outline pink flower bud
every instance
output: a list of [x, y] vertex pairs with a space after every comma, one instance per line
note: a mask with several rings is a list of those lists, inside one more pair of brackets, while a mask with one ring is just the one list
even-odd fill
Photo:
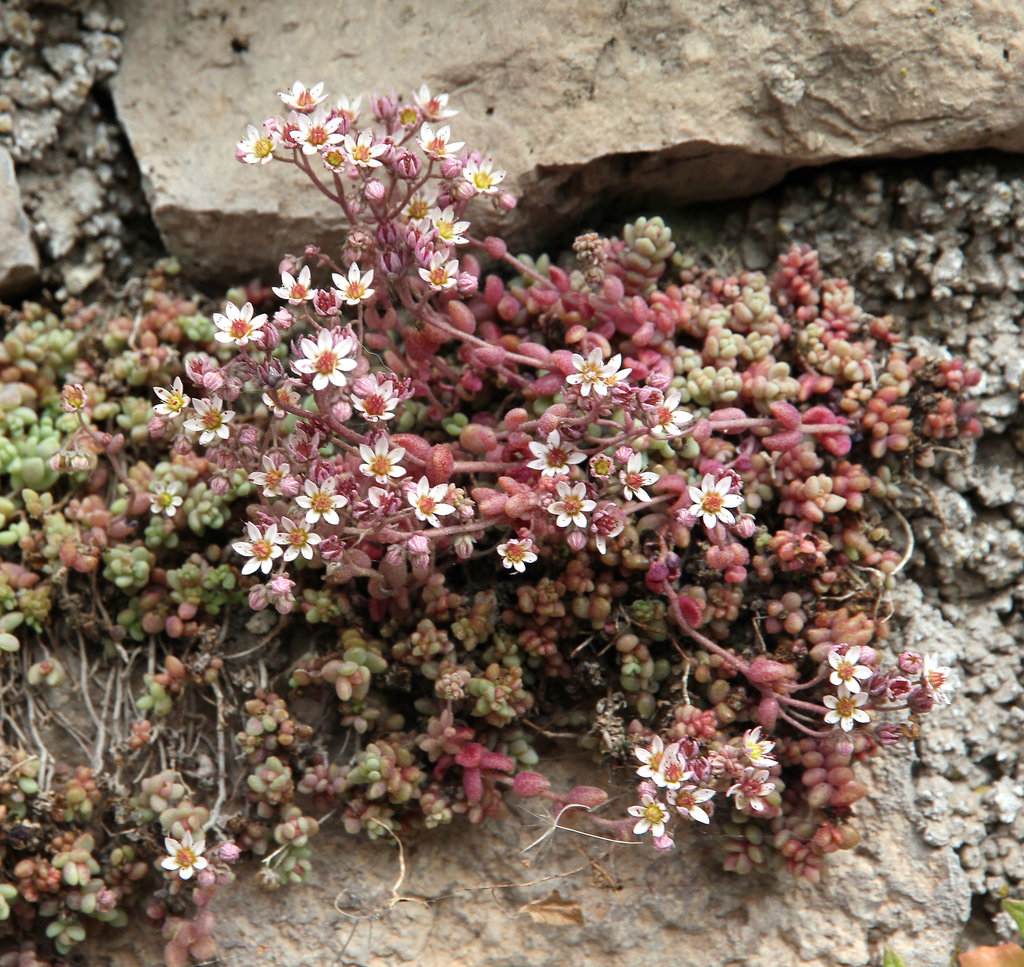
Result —
[[230, 483], [226, 477], [220, 476], [215, 476], [210, 482], [210, 491], [216, 495], [221, 496], [226, 495], [230, 490]]
[[301, 492], [302, 486], [297, 478], [291, 476], [287, 476], [281, 481], [280, 489], [283, 496], [290, 497], [295, 497]]
[[566, 537], [566, 542], [571, 551], [577, 552], [583, 550], [586, 545], [586, 536], [582, 531], [572, 530]]
[[290, 310], [283, 308], [275, 312], [273, 318], [273, 325], [280, 331], [284, 332], [289, 330], [294, 323], [294, 316]]
[[240, 855], [240, 849], [233, 841], [226, 841], [218, 846], [218, 855], [220, 860], [226, 863], [232, 864], [237, 861]]
[[259, 431], [253, 426], [247, 424], [242, 426], [239, 431], [239, 440], [242, 445], [249, 446], [255, 446], [259, 443], [260, 437]]
[[213, 393], [220, 389], [225, 383], [225, 378], [223, 374], [220, 370], [208, 370], [203, 373], [200, 380], [202, 388], [209, 393]]
[[456, 156], [448, 156], [442, 159], [440, 168], [442, 176], [447, 179], [453, 179], [457, 178], [461, 175], [463, 168], [462, 162]]
[[464, 296], [469, 296], [477, 293], [479, 286], [478, 277], [471, 273], [463, 271], [458, 273], [456, 287], [458, 292]]
[[425, 535], [421, 533], [417, 533], [410, 537], [407, 543], [410, 553], [417, 554], [425, 554], [429, 552], [430, 546], [429, 541]]
[[843, 756], [852, 756], [855, 746], [853, 740], [848, 735], [844, 735], [837, 740], [835, 746], [836, 753]]
[[672, 377], [668, 373], [660, 372], [652, 372], [647, 379], [648, 385], [663, 392], [670, 386]]
[[198, 872], [196, 879], [197, 884], [200, 888], [207, 889], [213, 887], [216, 883], [216, 875], [213, 870], [208, 868]]
[[279, 330], [273, 325], [265, 325], [261, 330], [254, 341], [254, 345], [259, 349], [267, 351], [271, 351], [280, 343], [280, 337]]
[[371, 179], [366, 182], [364, 186], [364, 192], [367, 199], [372, 202], [377, 203], [383, 201], [386, 196], [387, 190], [383, 183], [375, 179]]
[[505, 211], [511, 211], [515, 209], [517, 205], [517, 200], [514, 195], [508, 192], [500, 192], [497, 197], [497, 204], [499, 208]]
[[692, 528], [696, 524], [698, 517], [689, 509], [684, 509], [676, 512], [675, 519], [686, 528]]
[[459, 184], [456, 189], [455, 194], [456, 199], [461, 202], [467, 202], [475, 196], [476, 190], [472, 185], [464, 181]]
[[269, 585], [270, 591], [274, 594], [287, 594], [292, 592], [294, 588], [294, 582], [290, 577], [285, 574], [277, 574], [270, 580]]
[[754, 517], [749, 514], [741, 514], [732, 529], [736, 535], [744, 539], [748, 539], [752, 537], [756, 530], [756, 523]]
[[887, 722], [878, 726], [875, 731], [876, 737], [883, 746], [898, 745], [903, 736], [900, 724], [895, 722]]
[[902, 652], [898, 659], [898, 665], [901, 671], [911, 675], [915, 675], [919, 674], [923, 667], [923, 657], [918, 653], [910, 650]]
[[673, 849], [675, 844], [671, 835], [667, 832], [660, 837], [654, 837], [653, 842], [654, 848], [660, 852], [667, 852]]
[[422, 167], [422, 163], [419, 157], [412, 152], [401, 150], [396, 155], [394, 167], [399, 177], [408, 180], [412, 180], [418, 177]]
[[169, 422], [163, 417], [155, 414], [150, 420], [148, 424], [148, 431], [151, 438], [156, 439], [162, 438], [166, 431]]
[[256, 585], [250, 589], [248, 596], [248, 602], [251, 609], [257, 611], [265, 609], [269, 603], [269, 596], [266, 588], [262, 585]]
[[228, 402], [232, 402], [240, 396], [242, 388], [242, 382], [233, 378], [225, 378], [223, 384], [218, 391], [217, 395]]
[[187, 358], [185, 362], [185, 371], [187, 376], [191, 382], [198, 386], [202, 386], [202, 380], [204, 375], [208, 370], [208, 359], [200, 355], [195, 355]]

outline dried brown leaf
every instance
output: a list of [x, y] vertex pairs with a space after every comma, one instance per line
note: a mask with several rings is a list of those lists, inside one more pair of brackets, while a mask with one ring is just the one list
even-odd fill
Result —
[[534, 923], [556, 926], [578, 926], [584, 923], [582, 908], [578, 902], [562, 898], [559, 891], [555, 890], [546, 896], [530, 902], [521, 907], [517, 914], [527, 913]]

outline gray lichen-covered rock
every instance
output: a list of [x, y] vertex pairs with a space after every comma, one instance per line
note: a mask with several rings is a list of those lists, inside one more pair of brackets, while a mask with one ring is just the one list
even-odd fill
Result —
[[[556, 6], [542, 0], [466, 5], [388, 0], [373, 4], [280, 3], [262, 0], [241, 6], [227, 0], [173, 4], [157, 0], [118, 0], [127, 26], [122, 70], [113, 84], [116, 105], [142, 170], [154, 216], [168, 249], [211, 279], [271, 268], [283, 252], [328, 239], [338, 219], [296, 172], [241, 171], [231, 155], [246, 125], [281, 111], [274, 94], [298, 78], [310, 84], [324, 79], [333, 95], [352, 96], [363, 90], [410, 92], [426, 81], [433, 91], [449, 91], [462, 113], [453, 123], [458, 139], [493, 155], [522, 206], [500, 224], [515, 243], [530, 247], [580, 218], [592, 205], [622, 197], [657, 204], [744, 195], [764, 189], [798, 166], [887, 154], [908, 155], [983, 147], [1023, 148], [1024, 128], [1016, 107], [1024, 95], [1024, 7], [980, 2], [928, 6], [917, 2], [796, 4], [785, 1], [713, 5], [694, 0], [632, 4], [613, 0]], [[962, 270], [955, 251], [935, 268], [935, 286], [955, 286]], [[1000, 270], [986, 261], [994, 285]]]
[[126, 223], [145, 224], [145, 212], [132, 161], [124, 149], [120, 131], [108, 116], [108, 97], [101, 92], [105, 81], [118, 67], [120, 23], [102, 8], [101, 0], [84, 0], [71, 4], [49, 4], [36, 0], [10, 0], [0, 5], [0, 148], [12, 160], [26, 220], [18, 230], [5, 230], [4, 240], [12, 248], [26, 237], [42, 257], [34, 260], [30, 278], [61, 294], [81, 294], [102, 276], [112, 279], [124, 276], [143, 250], [137, 239], [125, 246]]
[[0, 146], [0, 298], [16, 295], [38, 282], [39, 262], [38, 253], [32, 239], [28, 221], [22, 208], [21, 198], [12, 160], [9, 153]]

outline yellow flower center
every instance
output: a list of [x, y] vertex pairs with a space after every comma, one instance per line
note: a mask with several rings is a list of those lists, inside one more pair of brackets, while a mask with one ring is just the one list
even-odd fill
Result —
[[722, 496], [716, 493], [705, 494], [702, 500], [701, 507], [704, 512], [717, 515], [723, 508], [723, 501]]
[[312, 496], [310, 504], [312, 509], [318, 513], [323, 514], [329, 512], [333, 507], [332, 496], [322, 491], [318, 491]]

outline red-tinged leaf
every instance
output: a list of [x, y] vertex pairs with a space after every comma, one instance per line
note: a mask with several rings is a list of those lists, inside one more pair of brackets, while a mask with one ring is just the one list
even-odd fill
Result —
[[480, 761], [481, 768], [506, 772], [510, 773], [514, 771], [515, 767], [515, 761], [504, 754], [487, 751], [482, 754]]
[[180, 943], [176, 938], [167, 944], [164, 949], [164, 958], [166, 967], [187, 967], [189, 956], [187, 944]]
[[799, 446], [803, 439], [803, 434], [801, 430], [792, 430], [768, 436], [763, 439], [762, 443], [767, 450], [778, 452], [785, 452], [794, 449]]
[[485, 751], [484, 747], [480, 744], [475, 742], [469, 742], [462, 746], [456, 754], [455, 761], [458, 765], [468, 768], [475, 768], [480, 766], [482, 757]]
[[390, 442], [393, 446], [402, 447], [412, 456], [425, 464], [429, 459], [432, 447], [430, 443], [422, 437], [416, 434], [406, 433], [397, 433], [390, 436]]
[[473, 489], [472, 496], [482, 514], [487, 517], [501, 515], [504, 511], [509, 497], [490, 488], [478, 487]]
[[432, 447], [427, 467], [427, 477], [431, 486], [436, 486], [450, 482], [454, 464], [454, 458], [450, 447], [446, 444], [438, 444]]
[[552, 352], [550, 361], [562, 375], [569, 375], [577, 370], [572, 360], [574, 354], [569, 350], [560, 349]]
[[535, 380], [523, 389], [524, 395], [528, 398], [539, 398], [554, 395], [562, 389], [564, 381], [564, 377], [559, 373], [549, 373]]
[[567, 273], [559, 267], [553, 265], [547, 270], [552, 281], [559, 292], [564, 293], [568, 291], [571, 287], [571, 279]]
[[448, 312], [454, 326], [461, 332], [472, 335], [476, 330], [477, 321], [470, 309], [463, 303], [457, 300], [453, 300], [447, 305]]
[[1004, 945], [980, 947], [960, 954], [959, 959], [959, 967], [1024, 967], [1024, 948], [1017, 944], [1002, 944]]
[[787, 430], [791, 430], [798, 429], [801, 424], [801, 413], [790, 403], [782, 399], [771, 404], [770, 408], [773, 415], [783, 426]]
[[709, 414], [709, 418], [712, 423], [728, 422], [734, 420], [746, 420], [750, 418], [744, 410], [733, 407], [726, 407], [714, 410]]
[[512, 477], [506, 476], [499, 476], [498, 482], [500, 486], [509, 496], [530, 494], [532, 492], [530, 487], [526, 484], [519, 481]]
[[584, 924], [584, 919], [581, 906], [578, 902], [562, 898], [557, 890], [544, 897], [526, 904], [518, 910], [519, 914], [526, 913], [533, 922], [553, 926], [580, 926]]
[[479, 768], [466, 768], [463, 772], [463, 786], [467, 801], [470, 803], [476, 803], [480, 801], [483, 795], [483, 784], [481, 772]]

